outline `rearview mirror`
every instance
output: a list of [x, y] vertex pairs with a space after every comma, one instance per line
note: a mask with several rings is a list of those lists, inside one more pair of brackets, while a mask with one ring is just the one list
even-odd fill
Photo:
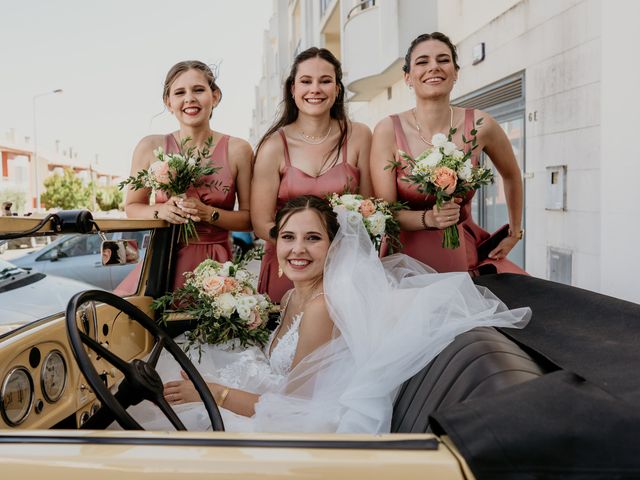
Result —
[[101, 247], [101, 251], [102, 265], [121, 265], [137, 263], [139, 259], [139, 251], [137, 241], [124, 239], [125, 240], [107, 240], [102, 242]]

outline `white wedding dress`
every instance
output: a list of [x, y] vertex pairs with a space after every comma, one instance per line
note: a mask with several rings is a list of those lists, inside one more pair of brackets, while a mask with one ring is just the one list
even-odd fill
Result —
[[[400, 386], [425, 366], [460, 334], [476, 327], [489, 326], [522, 328], [531, 316], [528, 308], [510, 310], [488, 290], [475, 286], [466, 272], [438, 274], [413, 258], [398, 254], [380, 260], [362, 224], [361, 218], [345, 211], [338, 211], [340, 228], [328, 252], [324, 274], [324, 292], [330, 315], [335, 325], [333, 339], [291, 367], [298, 340], [298, 328], [304, 317], [300, 313], [269, 355], [274, 333], [265, 348], [231, 349], [230, 345], [204, 346], [199, 364], [197, 348], [189, 353], [205, 379], [261, 395], [252, 418], [244, 417], [220, 408], [227, 431], [383, 433], [390, 430], [393, 401]], [[128, 410], [146, 429], [168, 429], [171, 425], [149, 401]], [[191, 403], [174, 407], [188, 429], [201, 430], [211, 427], [202, 403]], [[180, 378], [177, 363], [162, 355], [157, 369], [165, 382]]]

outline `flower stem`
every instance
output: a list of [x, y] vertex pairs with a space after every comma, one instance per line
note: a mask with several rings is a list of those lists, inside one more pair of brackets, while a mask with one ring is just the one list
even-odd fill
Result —
[[443, 235], [442, 246], [443, 248], [452, 249], [458, 248], [460, 245], [459, 234], [458, 230], [457, 225], [451, 225], [443, 230]]

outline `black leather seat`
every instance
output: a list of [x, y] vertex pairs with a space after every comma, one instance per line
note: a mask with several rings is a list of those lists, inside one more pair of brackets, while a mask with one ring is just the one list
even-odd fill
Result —
[[397, 433], [422, 433], [430, 431], [429, 415], [439, 409], [462, 402], [466, 400], [487, 395], [510, 386], [528, 381], [544, 374], [543, 370], [525, 351], [494, 328], [481, 327], [460, 335], [427, 366], [402, 385], [395, 402], [391, 430]]

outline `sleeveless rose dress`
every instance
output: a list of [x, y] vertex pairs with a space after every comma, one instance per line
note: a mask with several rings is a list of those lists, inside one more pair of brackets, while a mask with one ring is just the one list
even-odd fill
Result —
[[[224, 262], [232, 258], [231, 244], [228, 230], [222, 229], [203, 220], [195, 224], [199, 239], [190, 239], [188, 245], [181, 245], [177, 253], [172, 290], [184, 286], [184, 273], [192, 270], [204, 260], [210, 258], [220, 262]], [[205, 177], [205, 182], [218, 182], [219, 188], [204, 186], [197, 188], [191, 187], [187, 192], [187, 196], [199, 198], [205, 204], [227, 210], [233, 210], [235, 205], [236, 191], [234, 180], [228, 162], [228, 149], [229, 135], [224, 135], [218, 141], [211, 155], [211, 163], [220, 169], [212, 175]], [[133, 294], [137, 288], [142, 266], [142, 261], [117, 287], [113, 292], [121, 296]], [[180, 148], [173, 134], [166, 134], [164, 138], [163, 148], [166, 153], [179, 153]], [[161, 191], [156, 193], [156, 203], [165, 203], [168, 199], [167, 193]], [[221, 187], [229, 188], [225, 192]]]
[[[484, 271], [494, 271], [498, 273], [516, 273], [525, 274], [527, 273], [508, 259], [495, 260], [487, 259], [478, 264], [477, 245], [491, 235], [474, 222], [471, 212], [471, 201], [475, 192], [471, 190], [462, 201], [461, 205], [460, 221], [457, 227], [459, 232], [460, 242], [460, 247], [453, 249], [446, 249], [442, 247], [443, 230], [402, 231], [400, 239], [403, 245], [402, 252], [430, 266], [439, 272], [462, 271], [477, 272], [482, 266]], [[398, 200], [407, 203], [410, 209], [415, 210], [432, 209], [435, 203], [435, 197], [430, 195], [426, 197], [418, 191], [416, 187], [401, 179], [406, 175], [402, 169], [396, 169], [397, 179]], [[413, 157], [417, 156], [410, 149], [398, 115], [392, 115], [397, 147], [403, 150]], [[464, 133], [466, 138], [472, 138], [471, 131], [474, 127], [474, 109], [465, 109]], [[478, 164], [478, 157], [476, 152], [470, 157], [474, 166]], [[396, 154], [396, 160], [405, 163], [400, 156]], [[466, 152], [470, 147], [465, 145]]]
[[[342, 194], [348, 192], [357, 192], [360, 180], [360, 173], [358, 168], [351, 165], [347, 162], [347, 142], [345, 141], [342, 150], [342, 160], [324, 173], [317, 177], [312, 176], [292, 165], [290, 159], [288, 145], [284, 132], [281, 128], [278, 132], [284, 145], [285, 168], [282, 174], [277, 199], [277, 209], [281, 208], [289, 200], [302, 195], [315, 195], [319, 197], [324, 197], [331, 193]], [[258, 285], [258, 292], [268, 294], [272, 301], [279, 303], [284, 293], [294, 286], [285, 276], [278, 277], [278, 266], [275, 245], [269, 242], [265, 248], [265, 254], [262, 260]]]

